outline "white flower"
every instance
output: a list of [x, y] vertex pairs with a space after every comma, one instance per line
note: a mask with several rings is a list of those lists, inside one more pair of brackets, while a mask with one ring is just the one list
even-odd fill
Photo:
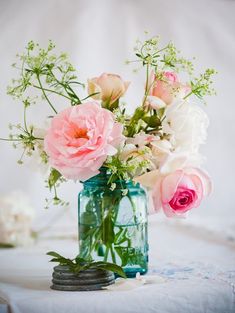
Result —
[[126, 138], [126, 142], [127, 144], [138, 145], [138, 147], [146, 146], [148, 144], [160, 138], [153, 135], [144, 133], [143, 131], [142, 131], [132, 137]]
[[[29, 166], [32, 170], [38, 170], [42, 173], [41, 174], [46, 176], [49, 174], [50, 168], [48, 160], [48, 158], [45, 151], [44, 150], [44, 140], [35, 140], [35, 149], [30, 157]], [[34, 137], [44, 139], [44, 138], [46, 134], [46, 129], [42, 128], [33, 127], [33, 133]]]
[[199, 145], [204, 143], [206, 139], [207, 135], [207, 128], [209, 124], [209, 120], [205, 112], [198, 106], [194, 104], [190, 104], [185, 101], [183, 102], [175, 102], [167, 107], [165, 113], [165, 119], [163, 120], [162, 127], [163, 133], [170, 135], [170, 141], [175, 151], [179, 152], [184, 151], [188, 151], [192, 153], [197, 153], [198, 151]]
[[161, 165], [170, 154], [171, 154], [172, 146], [170, 142], [168, 140], [164, 139], [160, 140], [161, 139], [154, 141], [151, 142], [151, 147], [152, 153], [155, 158], [155, 163], [157, 168], [159, 168]]
[[153, 170], [159, 168], [171, 152], [172, 146], [170, 142], [166, 139], [162, 139], [158, 136], [149, 134], [145, 134], [144, 132], [140, 132], [133, 138], [127, 138], [127, 143], [123, 150], [121, 154], [121, 159], [125, 161], [133, 162], [137, 162], [148, 161], [148, 166], [144, 169]]
[[31, 242], [31, 225], [34, 214], [32, 207], [30, 206], [28, 198], [23, 193], [15, 191], [7, 195], [0, 197], [0, 243], [5, 244], [11, 244], [15, 246], [22, 245], [26, 245]]

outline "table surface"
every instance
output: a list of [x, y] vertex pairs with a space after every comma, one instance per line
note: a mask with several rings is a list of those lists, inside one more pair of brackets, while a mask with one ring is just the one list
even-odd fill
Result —
[[141, 313], [155, 312], [168, 313], [230, 313], [235, 312], [235, 243], [214, 237], [209, 234], [198, 232], [189, 227], [183, 227], [176, 224], [162, 223], [150, 217], [149, 228], [150, 258], [149, 275], [159, 275], [164, 278], [163, 282], [148, 284], [126, 291], [67, 292], [55, 291], [50, 289], [51, 276], [53, 264], [47, 262], [49, 257], [45, 255], [47, 251], [54, 250], [71, 257], [77, 252], [77, 241], [73, 239], [42, 239], [30, 247], [0, 250], [0, 304], [0, 313], [6, 312], [17, 313], [62, 313], [84, 312]]

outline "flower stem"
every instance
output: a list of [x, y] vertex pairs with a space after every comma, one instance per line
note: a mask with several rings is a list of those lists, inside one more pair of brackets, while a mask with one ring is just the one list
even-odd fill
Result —
[[[50, 89], [44, 88], [43, 87], [44, 91], [45, 91], [53, 93], [63, 97], [71, 101], [71, 98], [63, 94]], [[41, 87], [33, 84], [31, 86], [38, 89], [41, 89]]]
[[147, 64], [146, 71], [146, 78], [145, 93], [145, 97], [148, 93], [148, 88], [149, 74], [149, 64]]
[[27, 126], [26, 117], [26, 108], [27, 108], [25, 104], [24, 107], [24, 124], [26, 132], [29, 133]]
[[111, 244], [110, 249], [111, 255], [113, 263], [117, 264], [116, 263], [116, 257], [112, 246]]
[[104, 261], [107, 262], [109, 251], [110, 247], [108, 246], [107, 245], [104, 257]]
[[133, 211], [133, 216], [135, 224], [137, 225], [138, 223], [136, 215], [136, 207], [134, 202], [129, 194], [127, 196], [131, 204]]
[[56, 110], [47, 96], [41, 82], [39, 75], [37, 73], [37, 79], [39, 84], [44, 96], [49, 104], [53, 111], [57, 114], [57, 111]]
[[18, 141], [22, 141], [22, 139], [10, 139], [4, 138], [0, 138], [1, 141], [11, 141], [9, 142], [13, 141], [11, 142]]

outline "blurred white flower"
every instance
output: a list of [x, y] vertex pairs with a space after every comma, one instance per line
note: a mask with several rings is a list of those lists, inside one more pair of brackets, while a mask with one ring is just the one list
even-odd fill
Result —
[[[49, 175], [50, 167], [46, 153], [44, 150], [44, 141], [42, 140], [36, 140], [35, 143], [35, 149], [32, 153], [30, 157], [29, 166], [32, 170], [36, 170], [40, 172], [47, 177], [48, 173]], [[46, 134], [47, 130], [43, 128], [41, 128], [33, 127], [33, 135], [37, 138], [44, 138]]]
[[165, 113], [165, 119], [163, 120], [162, 127], [163, 132], [170, 135], [170, 141], [175, 151], [178, 152], [187, 151], [191, 153], [198, 153], [199, 145], [204, 143], [206, 139], [207, 135], [207, 128], [209, 124], [209, 120], [205, 112], [198, 106], [194, 104], [186, 102], [187, 101], [181, 102], [177, 101], [167, 107]]
[[20, 191], [15, 191], [0, 197], [0, 244], [10, 244], [14, 246], [18, 246], [30, 244], [32, 240], [31, 235], [31, 226], [34, 213], [33, 209], [30, 205], [28, 197]]

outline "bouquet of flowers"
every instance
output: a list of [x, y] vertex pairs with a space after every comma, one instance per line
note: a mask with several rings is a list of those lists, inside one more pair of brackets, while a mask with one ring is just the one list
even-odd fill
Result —
[[[19, 62], [13, 65], [19, 72], [19, 76], [8, 89], [9, 94], [22, 101], [24, 110], [23, 123], [18, 125], [10, 125], [11, 133], [8, 140], [13, 141], [15, 147], [23, 147], [23, 154], [18, 162], [23, 163], [23, 156], [37, 156], [37, 161], [48, 168], [47, 186], [54, 192], [53, 200], [55, 204], [66, 204], [57, 194], [57, 186], [69, 179], [87, 182], [104, 173], [108, 174], [106, 181], [108, 191], [100, 197], [96, 196], [95, 200], [86, 202], [86, 211], [83, 216], [93, 220], [91, 208], [104, 206], [108, 208], [118, 206], [124, 197], [129, 196], [128, 181], [139, 184], [147, 189], [152, 200], [152, 211], [162, 210], [169, 217], [184, 217], [189, 210], [199, 206], [203, 198], [211, 192], [211, 182], [206, 172], [201, 169], [203, 158], [199, 153], [199, 146], [205, 142], [209, 118], [200, 106], [190, 101], [193, 96], [202, 100], [205, 96], [214, 94], [211, 77], [216, 73], [213, 69], [206, 69], [204, 73], [195, 76], [193, 64], [190, 60], [185, 59], [171, 42], [162, 48], [159, 37], [153, 37], [142, 42], [138, 40], [134, 49], [136, 58], [126, 63], [137, 64], [145, 69], [146, 75], [142, 98], [139, 105], [131, 115], [127, 113], [126, 104], [120, 100], [127, 92], [130, 82], [123, 80], [119, 75], [104, 73], [100, 76], [88, 79], [86, 96], [81, 98], [80, 91], [85, 85], [78, 80], [74, 67], [68, 62], [67, 55], [63, 53], [57, 56], [53, 52], [54, 46], [51, 41], [46, 49], [42, 49], [32, 41], [28, 43], [25, 54], [18, 55]], [[99, 228], [89, 233], [90, 238], [97, 238], [92, 244], [99, 250], [101, 244], [107, 246], [106, 259], [110, 250], [113, 263], [117, 262], [112, 251], [112, 243], [118, 248], [127, 236], [122, 228], [115, 229], [117, 214], [105, 212]], [[28, 123], [27, 113], [39, 99], [32, 89], [40, 92], [43, 100], [48, 103], [50, 111], [44, 115], [48, 126], [43, 129]], [[117, 249], [122, 265], [126, 265], [123, 251]], [[115, 195], [115, 190], [121, 190], [117, 197], [112, 195], [112, 202], [105, 194]], [[108, 240], [104, 241], [105, 233], [108, 234]], [[135, 203], [134, 208], [136, 213], [138, 209]]]

